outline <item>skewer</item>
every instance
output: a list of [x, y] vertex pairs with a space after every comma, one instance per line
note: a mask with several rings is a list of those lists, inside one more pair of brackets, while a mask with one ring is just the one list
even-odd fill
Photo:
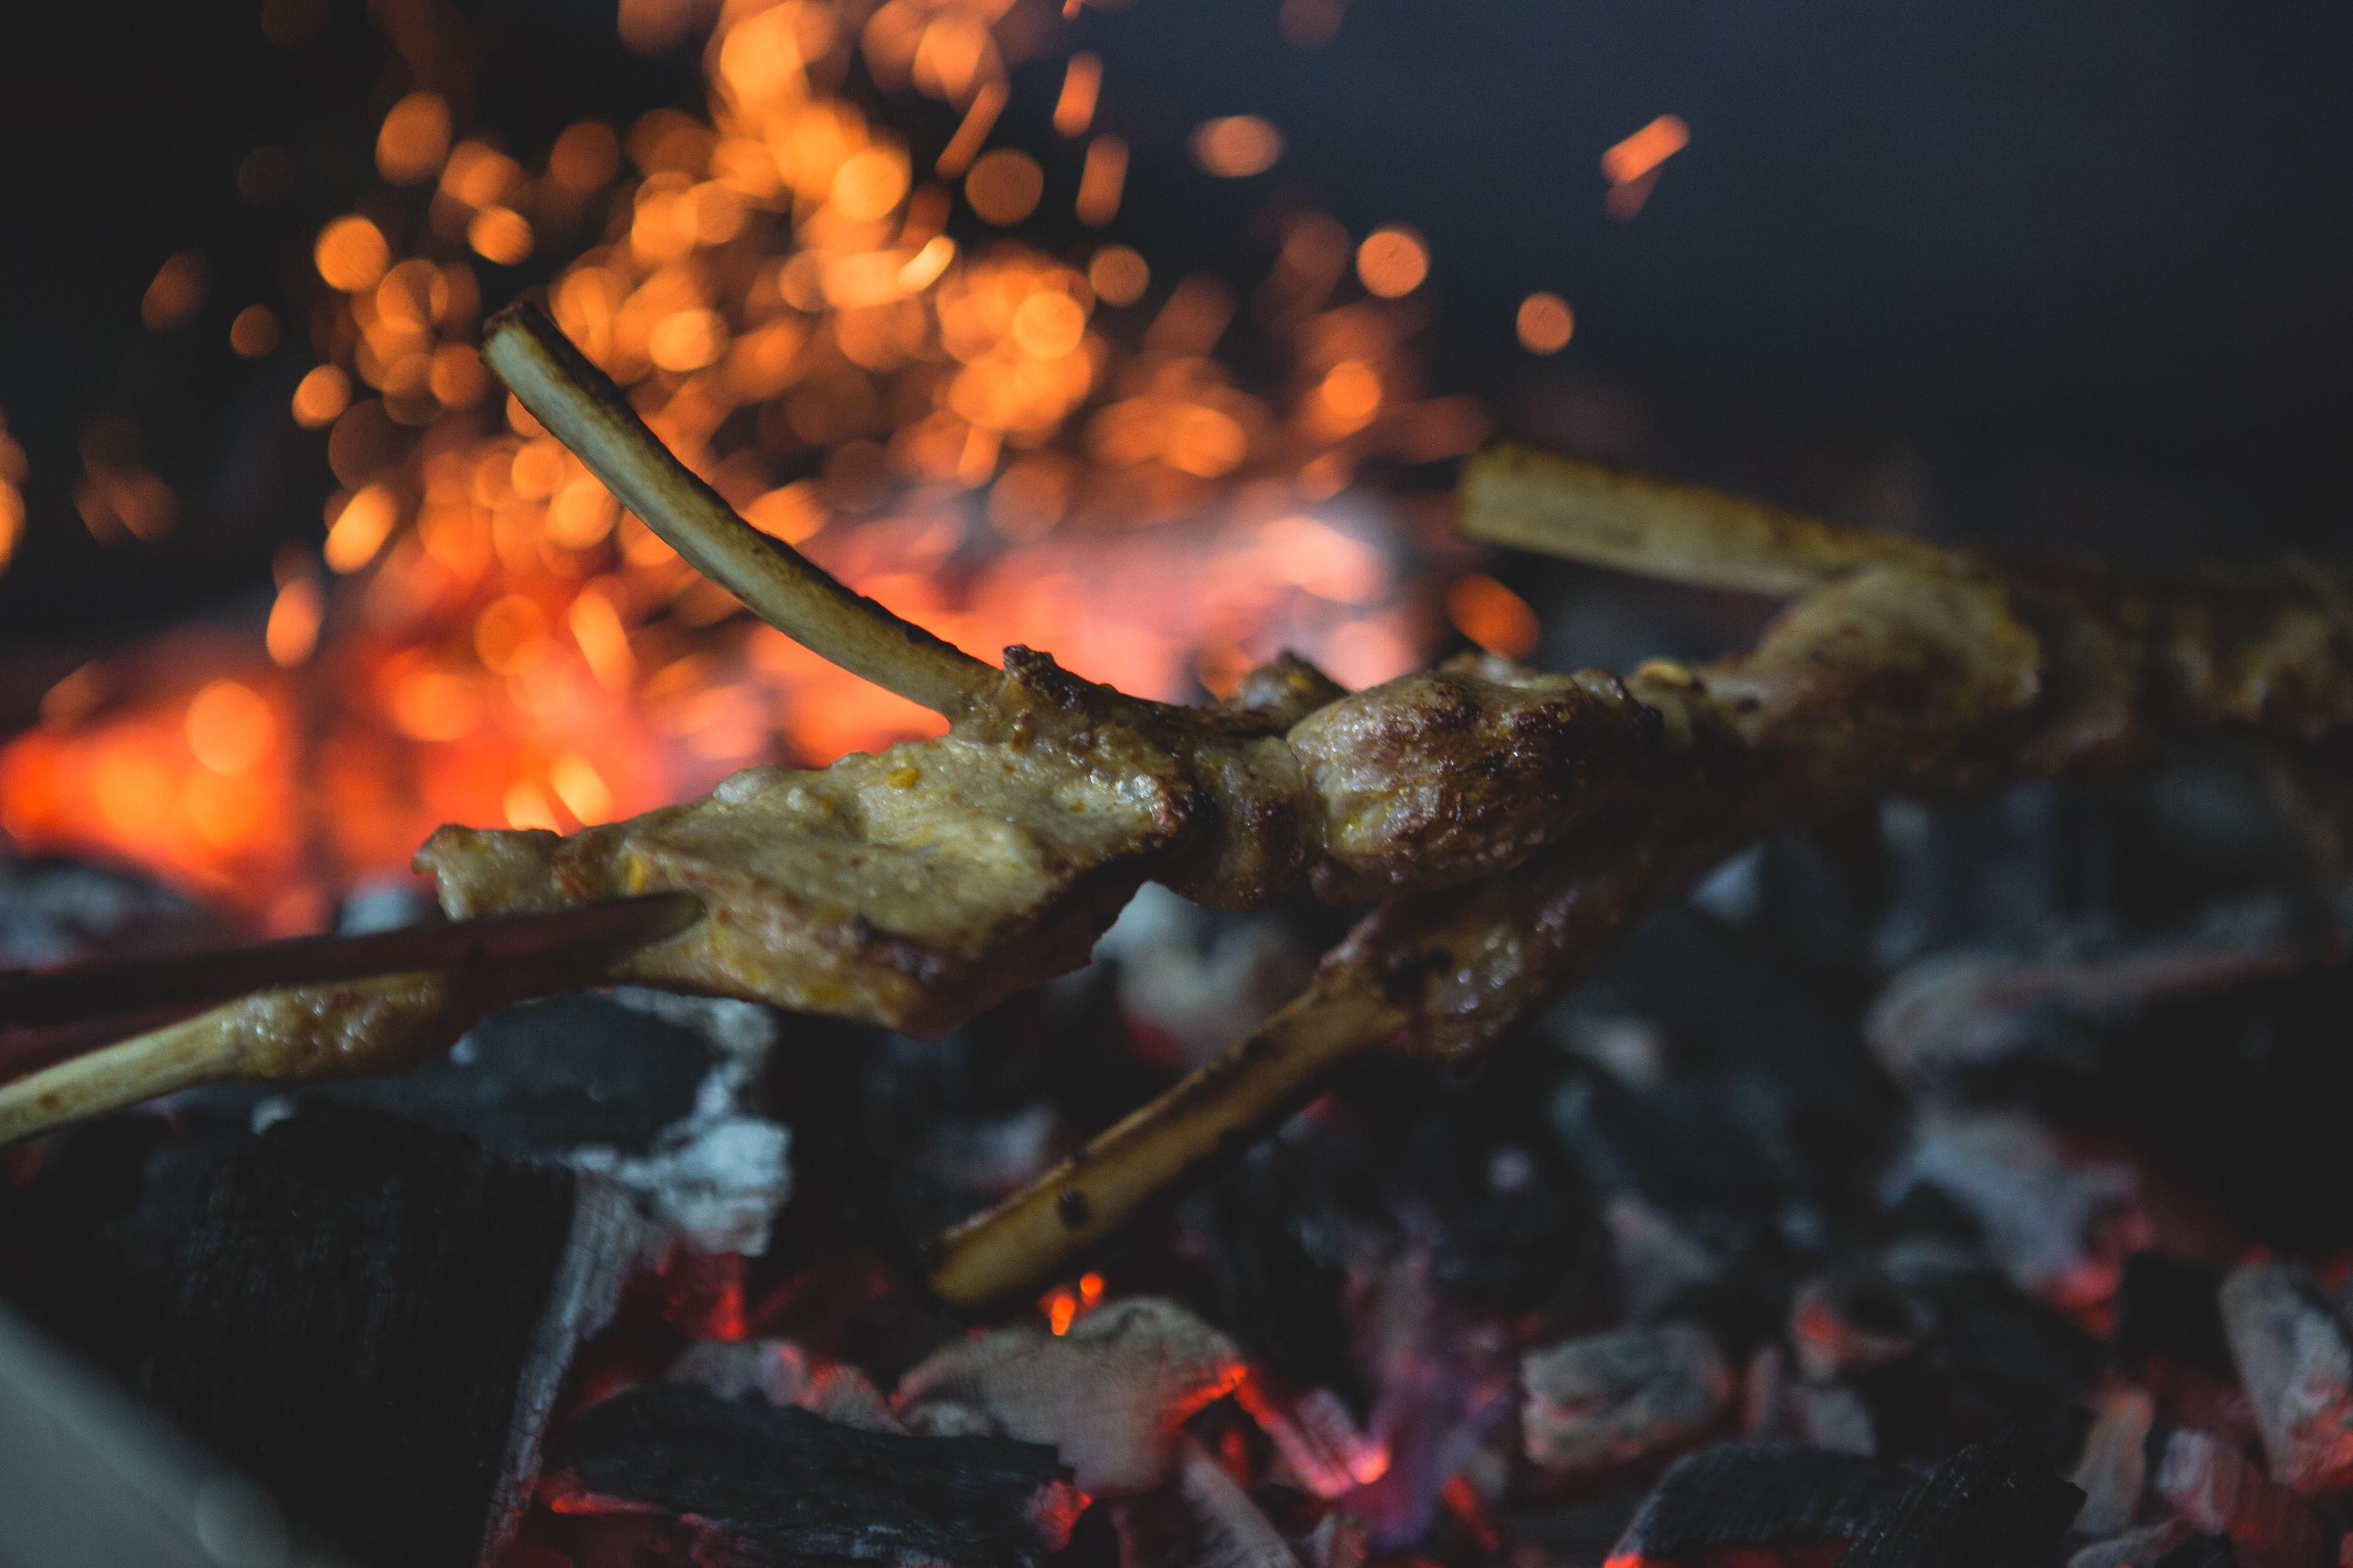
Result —
[[[1465, 1060], [1504, 1035], [1586, 970], [1611, 936], [1717, 862], [1737, 840], [1720, 829], [1669, 846], [1663, 834], [1597, 834], [1514, 873], [1461, 889], [1391, 902], [1366, 917], [1320, 967], [1309, 988], [1242, 1040], [1019, 1192], [934, 1240], [929, 1279], [934, 1292], [955, 1306], [980, 1307], [1021, 1297], [1068, 1270], [1086, 1251], [1237, 1157], [1319, 1094], [1347, 1062], [1398, 1045], [1442, 1060]], [[1453, 982], [1464, 973], [1483, 977], [1466, 990]]]
[[1844, 527], [1701, 488], [1673, 484], [1510, 443], [1499, 443], [1467, 462], [1458, 491], [1458, 528], [1467, 538], [1620, 570], [1653, 579], [1779, 595], [1794, 595], [1867, 565], [1898, 565], [1930, 571], [1953, 570], [1964, 558], [1921, 541]]
[[998, 676], [989, 666], [849, 589], [789, 546], [758, 532], [660, 443], [614, 384], [537, 307], [521, 302], [492, 316], [485, 326], [481, 356], [535, 418], [576, 455], [619, 500], [701, 572], [723, 585], [765, 621], [829, 661], [945, 716], [955, 717], [997, 686]]
[[700, 905], [688, 894], [651, 894], [554, 911], [410, 927], [360, 935], [299, 937], [206, 952], [106, 960], [45, 970], [0, 973], [0, 1028], [59, 1025], [147, 1010], [209, 1004], [271, 986], [347, 980], [427, 969], [464, 968], [611, 942], [650, 942], [674, 934], [700, 914]]
[[1320, 980], [1248, 1037], [1160, 1097], [1092, 1140], [1083, 1150], [1002, 1204], [941, 1236], [934, 1245], [931, 1280], [934, 1291], [954, 1304], [978, 1305], [1011, 1298], [1051, 1276], [1061, 1265], [1120, 1230], [1159, 1196], [1180, 1189], [1297, 1110], [1340, 1064], [1390, 1039], [1409, 1022], [1408, 1015], [1345, 973]]
[[[459, 922], [414, 934], [416, 946], [384, 945], [371, 952], [368, 976], [266, 990], [0, 1084], [0, 1144], [202, 1083], [244, 1079], [297, 1082], [404, 1069], [448, 1047], [470, 1024], [496, 1006], [596, 982], [613, 951], [674, 935], [695, 921], [699, 908], [693, 899], [673, 893], [508, 921]], [[385, 973], [381, 966], [396, 953], [414, 958], [416, 965]], [[451, 953], [480, 955], [470, 963], [437, 957]], [[473, 928], [478, 924], [500, 929], [486, 941]]]
[[1083, 1250], [1254, 1142], [1317, 1092], [1345, 1062], [1400, 1038], [1417, 1053], [1452, 1063], [1474, 1059], [1580, 978], [1611, 937], [1752, 839], [1903, 788], [1935, 791], [1978, 783], [1990, 752], [2020, 772], [2019, 722], [2039, 702], [2042, 652], [1990, 584], [1878, 566], [1815, 593], [1782, 616], [1755, 650], [1697, 670], [1647, 666], [1627, 684], [1660, 718], [1683, 762], [1682, 777], [1637, 807], [1595, 822], [1521, 868], [1459, 889], [1391, 900], [1366, 916], [1322, 965], [1309, 990], [1215, 1062], [1121, 1122], [1065, 1164], [936, 1241], [932, 1287], [950, 1302], [972, 1307], [1007, 1299], [1071, 1268]]

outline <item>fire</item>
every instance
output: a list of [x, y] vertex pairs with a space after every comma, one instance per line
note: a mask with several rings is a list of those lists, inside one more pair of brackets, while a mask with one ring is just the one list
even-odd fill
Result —
[[[336, 889], [405, 867], [415, 844], [445, 820], [576, 829], [693, 794], [755, 761], [813, 763], [937, 729], [936, 719], [805, 654], [696, 574], [494, 385], [472, 347], [501, 269], [531, 256], [568, 258], [547, 283], [552, 312], [683, 458], [753, 521], [849, 583], [985, 658], [1017, 641], [1049, 649], [1080, 673], [1166, 700], [1229, 688], [1246, 664], [1293, 646], [1354, 685], [1395, 675], [1428, 653], [1435, 617], [1399, 584], [1399, 519], [1348, 486], [1366, 458], [1430, 462], [1482, 437], [1475, 409], [1422, 397], [1388, 306], [1427, 276], [1428, 245], [1398, 226], [1356, 241], [1322, 214], [1293, 217], [1261, 298], [1276, 374], [1261, 392], [1240, 388], [1214, 353], [1240, 303], [1220, 279], [1168, 278], [1115, 238], [1057, 254], [955, 220], [1009, 231], [1055, 205], [1095, 229], [1115, 224], [1128, 174], [1125, 143], [1093, 133], [1101, 62], [1075, 54], [1064, 68], [1057, 154], [991, 142], [1008, 92], [995, 5], [729, 0], [703, 52], [708, 113], [657, 110], [621, 128], [579, 121], [533, 159], [422, 89], [391, 106], [374, 140], [380, 186], [319, 229], [311, 251], [320, 360], [291, 394], [293, 420], [322, 433], [334, 479], [319, 550], [281, 556], [266, 616], [244, 632], [188, 634], [107, 660], [0, 754], [0, 824], [22, 847], [124, 853], [274, 926], [311, 923]], [[121, 435], [97, 426], [85, 453], [84, 514], [102, 537], [145, 538], [168, 527], [177, 503]], [[854, 56], [883, 87], [942, 101], [956, 118], [934, 158], [838, 89]], [[1236, 174], [1280, 154], [1273, 127], [1245, 117], [1203, 127], [1204, 159]], [[647, 2], [624, 8], [628, 42], [678, 36], [695, 8]], [[0, 563], [19, 531], [21, 459], [0, 442]], [[203, 281], [175, 257], [149, 289], [176, 299]], [[1352, 252], [1368, 297], [1340, 298]], [[283, 173], [240, 168], [248, 196]], [[232, 331], [258, 343], [267, 313]]]

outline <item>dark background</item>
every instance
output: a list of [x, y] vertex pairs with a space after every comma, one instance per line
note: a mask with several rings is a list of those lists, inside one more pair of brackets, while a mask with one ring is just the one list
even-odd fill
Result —
[[[1051, 34], [1106, 59], [1101, 126], [1129, 137], [1137, 153], [1119, 227], [1160, 269], [1218, 265], [1252, 281], [1271, 254], [1273, 214], [1313, 201], [1357, 232], [1401, 219], [1431, 237], [1430, 326], [1419, 342], [1435, 389], [1479, 392], [1508, 429], [1872, 521], [2146, 554], [2336, 549], [2344, 526], [2353, 310], [2353, 6], [2217, 0], [1927, 0], [1355, 1], [1332, 44], [1305, 50], [1278, 33], [1274, 0], [1142, 0]], [[319, 533], [322, 438], [291, 426], [286, 396], [311, 359], [298, 319], [269, 359], [235, 359], [226, 325], [241, 305], [307, 299], [308, 237], [367, 185], [375, 120], [416, 76], [356, 0], [329, 0], [292, 48], [265, 40], [256, 5], [96, 3], [47, 8], [48, 42], [0, 57], [0, 407], [31, 458], [28, 537], [0, 583], [0, 642], [54, 641], [264, 590], [271, 548]], [[610, 0], [464, 0], [395, 9], [472, 36], [474, 71], [435, 83], [531, 155], [569, 119], [700, 100], [693, 52], [648, 61], [616, 42]], [[90, 540], [70, 504], [78, 432], [107, 407], [132, 413], [184, 512], [172, 542], [108, 552]], [[1632, 222], [1604, 216], [1601, 150], [1666, 111], [1694, 132]], [[1248, 110], [1275, 121], [1288, 150], [1268, 175], [1216, 182], [1186, 162], [1184, 134], [1204, 117]], [[211, 295], [185, 331], [157, 337], [139, 323], [138, 300], [164, 257], [193, 245], [212, 261]], [[1018, 68], [1007, 138], [1042, 153], [1064, 45]], [[1579, 322], [1567, 353], [1535, 360], [1513, 340], [1514, 308], [1533, 289], [1564, 294]], [[286, 149], [294, 174], [283, 195], [257, 205], [237, 195], [238, 162], [265, 143]], [[492, 304], [535, 274], [483, 269]], [[916, 137], [934, 146], [953, 121], [934, 110]]]

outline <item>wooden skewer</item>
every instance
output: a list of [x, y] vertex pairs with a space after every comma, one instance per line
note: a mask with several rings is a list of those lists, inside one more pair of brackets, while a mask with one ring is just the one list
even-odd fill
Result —
[[267, 987], [343, 980], [436, 968], [463, 968], [605, 942], [645, 943], [673, 935], [699, 916], [702, 907], [691, 894], [667, 893], [593, 903], [561, 910], [417, 926], [353, 936], [301, 937], [214, 952], [101, 961], [46, 970], [0, 973], [0, 1027], [26, 1027], [69, 1023], [133, 1012], [212, 1003]]
[[[690, 895], [671, 893], [508, 921], [461, 922], [409, 934], [413, 945], [379, 942], [370, 952], [366, 976], [266, 990], [0, 1085], [0, 1144], [201, 1083], [243, 1079], [296, 1082], [404, 1069], [448, 1047], [470, 1023], [496, 1006], [596, 983], [615, 947], [634, 947], [677, 933], [697, 919], [701, 904]], [[417, 961], [386, 973], [383, 966], [396, 955]], [[475, 927], [499, 928], [485, 939]]]
[[1319, 981], [1250, 1036], [1155, 1100], [1092, 1140], [1082, 1151], [1003, 1203], [946, 1233], [934, 1243], [931, 1280], [934, 1290], [952, 1303], [976, 1306], [1009, 1298], [1052, 1276], [1071, 1260], [1122, 1228], [1159, 1195], [1183, 1189], [1219, 1163], [1240, 1152], [1307, 1101], [1338, 1064], [1388, 1040], [1408, 1023], [1408, 1015], [1347, 974]]
[[1466, 889], [1393, 901], [1366, 917], [1320, 968], [1309, 988], [1218, 1058], [1092, 1141], [1082, 1152], [1000, 1204], [934, 1239], [929, 1279], [934, 1292], [955, 1306], [980, 1307], [1014, 1299], [1070, 1270], [1084, 1252], [1243, 1152], [1321, 1091], [1345, 1063], [1398, 1042], [1443, 1060], [1464, 1060], [1514, 1030], [1532, 1011], [1578, 978], [1616, 933], [1706, 870], [1747, 836], [1737, 823], [1681, 835], [1603, 831], [1508, 874]]
[[1952, 569], [1966, 558], [1920, 541], [1844, 527], [1700, 488], [1667, 483], [1504, 442], [1481, 452], [1466, 465], [1458, 494], [1458, 527], [1468, 538], [1613, 568], [1656, 579], [1778, 595], [1795, 595], [1868, 565], [1896, 565], [1931, 571]]
[[831, 662], [934, 710], [954, 718], [996, 687], [999, 677], [989, 666], [849, 589], [793, 549], [757, 531], [659, 442], [614, 384], [537, 307], [517, 303], [487, 321], [481, 356], [532, 415], [577, 456], [620, 500], [705, 575], [725, 586], [764, 620]]

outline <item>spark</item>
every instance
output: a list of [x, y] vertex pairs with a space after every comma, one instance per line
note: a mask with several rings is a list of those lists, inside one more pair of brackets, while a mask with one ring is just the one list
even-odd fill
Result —
[[1515, 318], [1515, 331], [1519, 342], [1532, 353], [1555, 354], [1568, 344], [1574, 330], [1574, 314], [1558, 294], [1541, 291], [1526, 296], [1518, 308]]
[[1690, 133], [1684, 121], [1672, 114], [1661, 116], [1604, 152], [1599, 166], [1610, 187], [1606, 203], [1609, 215], [1623, 221], [1635, 216], [1645, 203], [1662, 163], [1689, 144]]

